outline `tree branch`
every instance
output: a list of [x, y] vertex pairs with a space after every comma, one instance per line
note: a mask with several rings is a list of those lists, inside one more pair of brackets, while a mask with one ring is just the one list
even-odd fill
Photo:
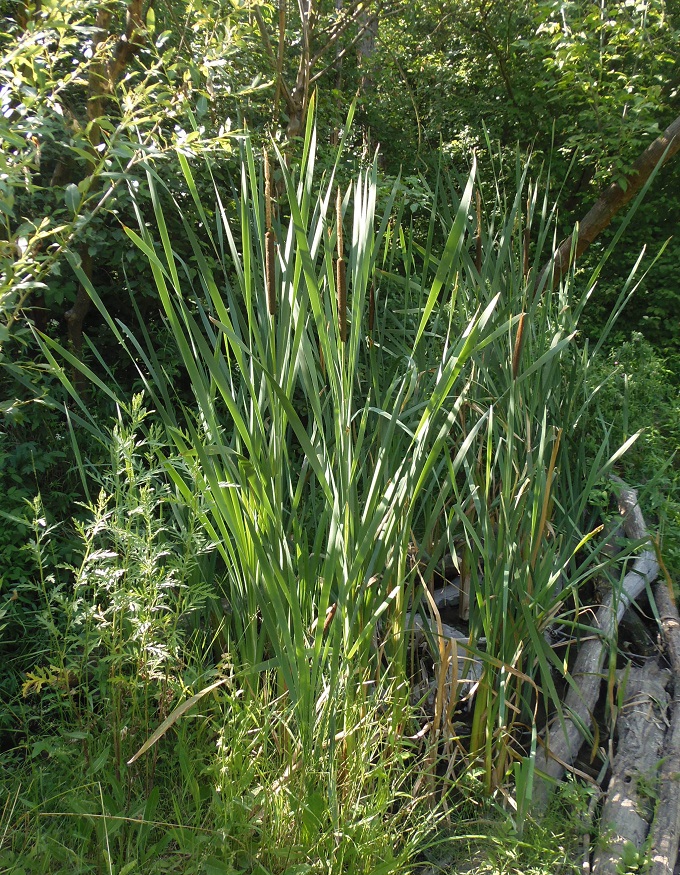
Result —
[[625, 178], [625, 187], [618, 183], [612, 184], [600, 197], [579, 225], [575, 247], [573, 234], [566, 238], [560, 245], [543, 269], [537, 281], [536, 289], [540, 291], [548, 284], [552, 273], [551, 286], [555, 286], [569, 269], [574, 261], [582, 255], [601, 232], [610, 224], [616, 213], [629, 203], [642, 188], [657, 167], [669, 161], [680, 149], [680, 117], [678, 117], [668, 127], [638, 158]]
[[[333, 61], [328, 64], [310, 79], [310, 85], [314, 83], [329, 71], [338, 61], [342, 60], [370, 29], [371, 25], [371, 20], [361, 27], [350, 43], [334, 56]], [[312, 69], [318, 61], [333, 43], [329, 42], [324, 48], [318, 52], [312, 60]]]
[[115, 85], [129, 62], [134, 55], [141, 47], [142, 43], [138, 36], [144, 32], [144, 22], [142, 18], [142, 0], [130, 0], [127, 8], [125, 33], [119, 38], [112, 60], [109, 65], [109, 77], [111, 89]]
[[[260, 38], [274, 70], [278, 70], [278, 61], [267, 32], [267, 26], [264, 22], [259, 5], [255, 4], [253, 8], [257, 22], [257, 26], [260, 33]], [[286, 85], [286, 81], [281, 74], [277, 84], [281, 89], [284, 99], [290, 108], [292, 102], [290, 94], [290, 88]]]
[[[328, 38], [321, 49], [316, 52], [312, 59], [311, 67], [313, 68], [343, 34], [357, 19], [360, 13], [366, 10], [362, 8], [362, 0], [356, 0], [347, 8], [342, 10], [342, 13], [335, 25], [330, 31]], [[375, 13], [379, 13], [379, 6]]]

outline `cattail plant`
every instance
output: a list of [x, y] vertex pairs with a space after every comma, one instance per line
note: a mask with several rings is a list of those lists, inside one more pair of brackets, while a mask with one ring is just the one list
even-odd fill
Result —
[[[422, 526], [426, 508], [440, 514], [451, 491], [445, 471], [458, 471], [484, 421], [483, 413], [451, 454], [449, 440], [466, 392], [461, 373], [491, 321], [497, 301], [491, 300], [453, 341], [434, 340], [440, 310], [452, 288], [443, 282], [455, 273], [462, 254], [475, 170], [468, 181], [437, 274], [425, 290], [426, 306], [405, 320], [373, 303], [370, 321], [384, 340], [370, 351], [357, 332], [347, 331], [346, 264], [351, 264], [355, 313], [364, 313], [378, 264], [387, 264], [385, 247], [398, 188], [394, 189], [376, 223], [377, 165], [355, 179], [344, 200], [336, 185], [337, 163], [320, 189], [314, 179], [314, 135], [311, 115], [298, 180], [280, 158], [287, 217], [277, 255], [277, 325], [274, 333], [259, 304], [258, 289], [271, 289], [271, 174], [265, 163], [265, 197], [262, 205], [251, 143], [244, 138], [238, 228], [232, 228], [215, 185], [219, 234], [214, 236], [188, 162], [179, 156], [188, 187], [208, 241], [199, 241], [190, 218], [180, 216], [201, 271], [199, 287], [181, 271], [163, 216], [158, 177], [148, 173], [161, 247], [154, 248], [151, 231], [140, 210], [139, 232], [127, 228], [130, 237], [148, 257], [166, 318], [192, 385], [196, 404], [184, 406], [183, 423], [172, 400], [173, 392], [151, 349], [144, 352], [147, 389], [181, 458], [191, 459], [190, 473], [168, 466], [175, 487], [188, 501], [204, 495], [201, 520], [227, 571], [224, 595], [231, 608], [225, 623], [225, 643], [253, 695], [265, 684], [291, 708], [301, 756], [331, 756], [339, 729], [353, 736], [350, 722], [368, 693], [364, 680], [395, 686], [395, 708], [406, 708], [407, 618], [412, 580], [407, 554], [413, 528]], [[345, 261], [342, 209], [352, 212], [352, 241]], [[209, 265], [224, 262], [218, 282]], [[123, 344], [130, 346], [111, 319], [107, 320]], [[405, 726], [396, 710], [393, 726]], [[129, 350], [138, 361], [140, 343]], [[337, 319], [338, 331], [327, 329]]]
[[[482, 258], [477, 244], [463, 252], [456, 312], [451, 315], [451, 332], [464, 330], [466, 322], [493, 294], [501, 293], [492, 324], [505, 327], [504, 334], [471, 355], [471, 383], [460, 431], [465, 434], [475, 421], [470, 411], [488, 411], [484, 431], [468, 459], [464, 480], [451, 475], [455, 497], [447, 512], [450, 552], [468, 558], [460, 576], [470, 575], [470, 641], [485, 640], [483, 652], [477, 654], [483, 667], [472, 709], [470, 756], [482, 765], [486, 787], [491, 793], [521, 767], [528, 773], [535, 754], [537, 706], [561, 708], [553, 673], [566, 671], [544, 634], [557, 618], [570, 629], [577, 620], [568, 607], [579, 602], [579, 588], [603, 572], [605, 560], [595, 538], [597, 525], [590, 524], [589, 501], [593, 489], [609, 471], [624, 448], [611, 447], [604, 429], [593, 458], [585, 455], [583, 427], [595, 392], [589, 386], [589, 372], [595, 363], [591, 349], [577, 346], [577, 328], [595, 278], [577, 281], [573, 269], [556, 290], [536, 296], [534, 278], [552, 251], [555, 210], [537, 182], [528, 182], [529, 164], [518, 161], [511, 195], [500, 180], [496, 181], [497, 201], [489, 204], [486, 229], [480, 233], [480, 214], [476, 214], [476, 242], [482, 240]], [[436, 209], [450, 226], [456, 220], [448, 205], [461, 203], [453, 181]], [[533, 742], [524, 750], [518, 739], [529, 728]], [[516, 234], [526, 204], [524, 233]], [[533, 258], [530, 254], [528, 229], [532, 229]]]
[[[120, 329], [103, 307], [79, 264], [73, 267], [118, 339], [145, 368], [140, 374], [173, 448], [166, 457], [187, 460], [181, 469], [167, 461], [168, 474], [187, 503], [202, 496], [197, 513], [226, 570], [223, 596], [231, 607], [223, 628], [246, 697], [264, 689], [287, 708], [285, 728], [295, 769], [307, 777], [306, 763], [324, 761], [332, 785], [342, 792], [341, 764], [362, 760], [349, 755], [357, 722], [378, 683], [393, 693], [387, 722], [403, 731], [408, 704], [407, 659], [416, 584], [407, 551], [415, 536], [436, 554], [465, 555], [464, 576], [469, 579], [469, 644], [483, 668], [472, 707], [469, 756], [481, 760], [488, 790], [503, 782], [520, 754], [515, 729], [535, 725], [537, 693], [541, 686], [557, 699], [551, 670], [564, 670], [543, 636], [571, 592], [603, 567], [584, 522], [591, 492], [616, 459], [604, 439], [595, 459], [584, 459], [579, 430], [588, 397], [588, 353], [576, 349], [576, 326], [589, 292], [575, 289], [572, 271], [554, 294], [534, 295], [531, 277], [551, 244], [554, 212], [519, 162], [514, 198], [498, 201], [483, 229], [474, 162], [462, 192], [453, 181], [433, 209], [432, 223], [448, 229], [440, 254], [433, 251], [431, 234], [423, 247], [395, 217], [396, 185], [377, 221], [378, 165], [357, 176], [343, 199], [335, 182], [341, 150], [323, 185], [315, 182], [313, 116], [310, 112], [298, 174], [278, 156], [288, 206], [276, 250], [271, 215], [271, 172], [266, 161], [264, 211], [251, 143], [243, 139], [237, 228], [233, 227], [215, 184], [219, 233], [213, 233], [187, 159], [178, 157], [207, 241], [198, 239], [193, 221], [179, 213], [201, 274], [194, 287], [169, 236], [157, 175], [148, 174], [160, 247], [155, 244], [146, 214], [138, 208], [139, 230], [125, 230], [149, 260], [165, 318], [193, 389], [192, 403], [179, 404], [153, 349]], [[369, 330], [381, 338], [374, 346], [362, 343], [359, 330], [348, 331], [343, 206], [353, 217], [348, 250], [354, 314], [369, 311]], [[527, 276], [524, 239], [515, 233], [526, 194], [535, 223], [534, 262]], [[372, 283], [376, 274], [386, 290], [377, 309]], [[438, 715], [440, 728], [450, 723], [450, 702]], [[431, 651], [444, 662], [453, 658], [444, 645]], [[273, 300], [275, 254], [279, 274], [278, 301]], [[270, 321], [277, 306], [276, 332]]]

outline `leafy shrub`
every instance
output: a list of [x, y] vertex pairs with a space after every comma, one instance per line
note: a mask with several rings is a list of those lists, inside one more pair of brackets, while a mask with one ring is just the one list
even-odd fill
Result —
[[[57, 417], [43, 406], [30, 402], [9, 405], [0, 425], [0, 632], [0, 655], [5, 669], [0, 676], [0, 690], [6, 702], [13, 700], [20, 685], [21, 673], [28, 668], [36, 652], [49, 649], [50, 638], [43, 614], [46, 602], [65, 584], [67, 576], [63, 566], [74, 561], [78, 550], [73, 527], [70, 523], [74, 501], [81, 497], [80, 485], [70, 463], [70, 448], [65, 428], [58, 429]], [[10, 743], [3, 734], [16, 726], [10, 707], [0, 712], [0, 746]], [[42, 577], [38, 550], [49, 554], [49, 572]]]

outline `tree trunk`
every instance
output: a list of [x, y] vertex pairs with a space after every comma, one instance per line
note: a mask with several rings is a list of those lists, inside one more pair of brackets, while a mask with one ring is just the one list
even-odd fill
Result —
[[[72, 352], [79, 358], [81, 357], [83, 338], [83, 324], [91, 305], [91, 301], [88, 293], [84, 286], [80, 283], [74, 305], [65, 314], [69, 342]], [[81, 256], [82, 268], [88, 280], [92, 280], [92, 260], [87, 245], [85, 243], [81, 248]], [[79, 369], [75, 369], [74, 376], [75, 381], [81, 381], [85, 379]]]
[[[370, 103], [374, 89], [374, 82], [370, 67], [375, 50], [376, 40], [378, 33], [378, 14], [367, 10], [361, 13], [358, 20], [361, 35], [357, 47], [357, 59], [359, 68], [361, 72], [360, 91], [363, 97]], [[365, 125], [363, 131], [363, 154], [365, 160], [370, 160], [373, 149], [369, 127]]]
[[670, 160], [680, 149], [680, 116], [636, 159], [623, 185], [615, 182], [604, 192], [579, 224], [575, 247], [573, 234], [563, 241], [543, 269], [538, 279], [536, 289], [540, 292], [549, 285], [557, 285], [574, 261], [583, 254], [600, 233], [610, 224], [613, 218], [624, 206], [628, 204], [643, 187], [657, 166]]
[[[275, 76], [274, 120], [277, 125], [279, 106], [282, 102], [288, 117], [286, 133], [289, 140], [303, 133], [311, 97], [311, 89], [314, 83], [333, 68], [339, 71], [342, 59], [348, 51], [364, 41], [366, 47], [376, 39], [379, 3], [373, 13], [367, 7], [372, 4], [354, 0], [350, 4], [346, 15], [340, 15], [328, 33], [319, 34], [316, 27], [317, 13], [313, 0], [298, 0], [297, 6], [300, 17], [301, 37], [299, 42], [296, 79], [294, 85], [289, 86], [283, 73], [286, 31], [286, 19], [285, 0], [280, 0], [279, 6], [278, 49], [275, 51], [258, 3], [253, 4], [252, 10], [256, 20], [264, 50], [268, 56]], [[359, 21], [358, 34], [341, 50], [338, 42], [347, 29]], [[312, 49], [319, 36], [324, 36], [325, 42], [313, 52]], [[323, 66], [324, 60], [335, 47], [335, 58]], [[337, 13], [343, 10], [343, 0], [336, 0], [335, 6]]]
[[373, 78], [369, 68], [372, 59], [375, 53], [375, 48], [378, 31], [378, 13], [367, 10], [361, 12], [358, 21], [360, 26], [361, 34], [357, 47], [357, 59], [361, 74], [360, 89], [363, 94], [370, 93], [374, 87]]

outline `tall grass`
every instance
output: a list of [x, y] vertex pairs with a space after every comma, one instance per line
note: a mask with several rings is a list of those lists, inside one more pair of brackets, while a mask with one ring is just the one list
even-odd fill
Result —
[[[494, 343], [471, 352], [469, 386], [458, 416], [462, 435], [468, 435], [485, 415], [484, 428], [463, 462], [464, 476], [449, 468], [453, 494], [447, 498], [439, 521], [453, 555], [458, 557], [463, 586], [469, 591], [470, 641], [480, 643], [482, 672], [473, 706], [470, 751], [479, 758], [488, 792], [502, 785], [511, 769], [517, 780], [517, 800], [520, 810], [530, 801], [538, 723], [544, 710], [561, 708], [555, 678], [568, 677], [566, 653], [557, 654], [547, 633], [554, 625], [574, 629], [582, 588], [598, 576], [618, 575], [601, 552], [598, 521], [590, 509], [591, 498], [637, 435], [633, 435], [621, 446], [610, 444], [607, 428], [597, 421], [592, 372], [600, 368], [595, 355], [635, 287], [635, 270], [631, 273], [609, 322], [593, 350], [578, 331], [579, 321], [595, 286], [601, 263], [590, 277], [577, 281], [573, 271], [554, 289], [541, 283], [542, 270], [554, 246], [555, 208], [549, 199], [549, 180], [530, 178], [531, 164], [517, 160], [514, 188], [508, 197], [497, 179], [495, 193], [485, 206], [489, 224], [482, 225], [479, 214], [467, 217], [474, 245], [464, 249], [456, 280], [459, 289], [452, 321], [461, 330], [478, 307], [496, 302], [487, 330], [494, 333]], [[459, 195], [453, 181], [444, 177], [434, 213], [446, 228], [454, 226]], [[421, 295], [429, 273], [441, 268], [432, 252], [421, 246], [422, 279], [408, 279], [408, 289]]]
[[[132, 341], [147, 367], [141, 372], [149, 395], [165, 422], [177, 450], [198, 474], [191, 483], [169, 463], [168, 470], [188, 502], [196, 491], [205, 498], [201, 517], [226, 566], [231, 617], [228, 645], [244, 668], [251, 667], [253, 687], [263, 668], [274, 667], [278, 675], [277, 695], [285, 693], [299, 710], [301, 732], [319, 725], [318, 739], [333, 738], [342, 715], [327, 692], [354, 676], [349, 690], [387, 674], [399, 683], [403, 679], [405, 606], [410, 601], [407, 550], [421, 495], [439, 477], [440, 507], [486, 416], [481, 415], [450, 458], [451, 441], [466, 393], [463, 371], [471, 355], [507, 329], [487, 332], [496, 299], [472, 314], [463, 331], [432, 336], [432, 312], [444, 305], [462, 248], [475, 171], [468, 182], [439, 267], [427, 291], [427, 305], [400, 345], [393, 347], [367, 334], [367, 312], [392, 204], [376, 219], [376, 166], [336, 199], [334, 172], [314, 194], [314, 135], [311, 129], [297, 185], [281, 162], [287, 197], [267, 232], [262, 182], [249, 141], [245, 141], [235, 225], [216, 189], [217, 211], [214, 229], [198, 196], [189, 161], [181, 159], [186, 181], [212, 248], [210, 262], [188, 220], [184, 224], [199, 270], [195, 282], [174, 255], [158, 191], [160, 179], [148, 172], [160, 245], [157, 249], [140, 214], [140, 231], [126, 230], [150, 261], [159, 296], [196, 400], [178, 421], [167, 382], [149, 352]], [[276, 237], [274, 290], [267, 289], [267, 234]], [[347, 292], [337, 289], [338, 263], [346, 265]], [[347, 253], [337, 251], [345, 223], [349, 227]]]
[[[138, 228], [125, 230], [150, 263], [164, 317], [172, 334], [191, 400], [181, 400], [145, 332], [114, 323], [74, 258], [74, 270], [134, 363], [167, 437], [154, 445], [157, 459], [180, 501], [192, 510], [220, 558], [221, 609], [216, 632], [223, 658], [212, 676], [227, 704], [217, 760], [205, 767], [215, 780], [213, 808], [227, 825], [239, 821], [242, 841], [273, 871], [287, 871], [276, 844], [297, 847], [295, 860], [304, 862], [336, 842], [334, 871], [361, 871], [386, 851], [384, 841], [363, 857], [338, 840], [351, 822], [369, 845], [376, 835], [355, 819], [365, 803], [377, 822], [398, 811], [405, 816], [403, 835], [422, 838], [426, 822], [418, 804], [430, 805], [440, 752], [450, 753], [452, 739], [481, 770], [487, 791], [498, 789], [515, 772], [519, 820], [530, 797], [539, 707], [560, 706], [553, 676], [567, 673], [544, 634], [556, 621], [574, 625], [582, 585], [605, 568], [587, 513], [590, 495], [625, 448], [609, 448], [606, 431], [591, 458], [580, 441], [593, 393], [587, 381], [593, 355], [577, 339], [577, 324], [593, 285], [577, 286], [572, 272], [554, 292], [537, 286], [538, 271], [553, 245], [554, 209], [526, 165], [518, 164], [512, 200], [497, 186], [494, 200], [475, 211], [476, 169], [459, 185], [441, 175], [424, 246], [404, 223], [396, 187], [378, 210], [376, 164], [343, 189], [337, 185], [338, 161], [318, 181], [311, 114], [301, 164], [294, 176], [277, 153], [281, 195], [272, 203], [272, 172], [243, 139], [239, 179], [229, 197], [215, 185], [213, 210], [199, 195], [190, 158], [180, 155], [191, 208], [175, 203], [194, 254], [190, 265], [178, 258], [168, 232], [162, 178], [148, 168], [154, 223], [138, 209]], [[469, 730], [456, 729], [457, 685], [457, 645], [430, 640], [435, 662], [434, 713], [424, 729], [411, 700], [412, 617], [430, 605], [423, 586], [445, 551], [452, 553], [469, 599], [469, 639], [459, 646], [479, 663]], [[70, 421], [98, 430], [53, 353], [57, 345], [46, 342], [46, 352], [79, 406]], [[124, 407], [109, 384], [63, 349], [57, 352]], [[386, 833], [396, 851], [384, 871], [403, 867], [414, 845]], [[185, 731], [181, 708], [152, 738]], [[196, 781], [194, 764], [185, 760], [186, 787]], [[252, 766], [241, 747], [264, 765]], [[194, 792], [198, 819], [203, 797]]]
[[[345, 708], [351, 744], [371, 756], [345, 756], [339, 765], [328, 756], [328, 743], [315, 758], [301, 756], [298, 711], [286, 692], [276, 697], [275, 670], [270, 668], [252, 691], [240, 664], [218, 648], [219, 628], [213, 628], [205, 604], [219, 594], [200, 562], [207, 545], [192, 507], [179, 501], [171, 479], [158, 464], [159, 430], [136, 395], [128, 416], [121, 412], [109, 438], [111, 453], [88, 521], [80, 525], [82, 559], [73, 571], [73, 591], [45, 591], [44, 622], [51, 632], [51, 646], [24, 679], [22, 702], [26, 740], [2, 757], [11, 767], [0, 780], [7, 799], [0, 825], [0, 870], [61, 873], [111, 872], [307, 872], [322, 863], [328, 872], [403, 871], [433, 827], [432, 800], [423, 795], [413, 798], [410, 758], [419, 752], [385, 717], [395, 701], [403, 711], [403, 693], [398, 690]], [[165, 720], [173, 735], [130, 766], [131, 756]], [[46, 559], [50, 532], [37, 519], [35, 551], [46, 576], [53, 572]], [[177, 720], [177, 702], [185, 712], [195, 690], [192, 720]], [[219, 691], [219, 698], [205, 698], [205, 689]], [[327, 792], [332, 780], [338, 783], [337, 792]]]
[[[196, 513], [221, 559], [224, 613], [218, 618], [223, 667], [233, 665], [232, 687], [241, 707], [230, 706], [218, 757], [223, 817], [234, 818], [233, 787], [248, 782], [238, 794], [248, 832], [254, 819], [262, 836], [258, 859], [283, 872], [276, 846], [308, 847], [333, 840], [333, 871], [368, 871], [379, 858], [386, 872], [403, 866], [414, 835], [429, 831], [434, 820], [422, 815], [434, 802], [423, 792], [408, 800], [416, 777], [409, 763], [421, 754], [407, 735], [416, 732], [407, 679], [407, 608], [414, 600], [409, 545], [426, 496], [440, 506], [452, 488], [448, 470], [458, 472], [482, 425], [483, 415], [454, 449], [452, 438], [466, 391], [465, 367], [473, 351], [494, 339], [487, 329], [496, 302], [479, 309], [460, 333], [432, 335], [432, 316], [448, 293], [462, 252], [473, 171], [422, 314], [407, 313], [396, 344], [390, 342], [391, 303], [380, 298], [375, 268], [388, 256], [394, 194], [376, 217], [376, 165], [338, 193], [334, 167], [319, 187], [315, 179], [314, 133], [310, 125], [298, 182], [277, 157], [286, 195], [271, 209], [263, 167], [245, 140], [236, 197], [230, 203], [216, 187], [214, 215], [200, 202], [190, 161], [180, 156], [193, 211], [202, 223], [200, 242], [190, 218], [182, 217], [194, 255], [193, 272], [177, 258], [167, 231], [160, 178], [149, 169], [156, 239], [139, 213], [139, 229], [126, 231], [149, 259], [162, 308], [191, 388], [192, 403], [180, 405], [148, 339], [106, 319], [139, 366], [147, 397], [164, 424], [170, 445], [157, 455], [176, 491]], [[265, 765], [253, 772], [239, 753], [233, 771], [234, 720], [238, 711]], [[79, 408], [70, 415], [76, 425], [88, 425], [87, 403], [74, 392]], [[70, 363], [83, 369], [103, 392], [115, 395], [108, 385], [62, 349]], [[73, 260], [80, 281], [88, 280]], [[90, 284], [92, 300], [104, 311]]]

